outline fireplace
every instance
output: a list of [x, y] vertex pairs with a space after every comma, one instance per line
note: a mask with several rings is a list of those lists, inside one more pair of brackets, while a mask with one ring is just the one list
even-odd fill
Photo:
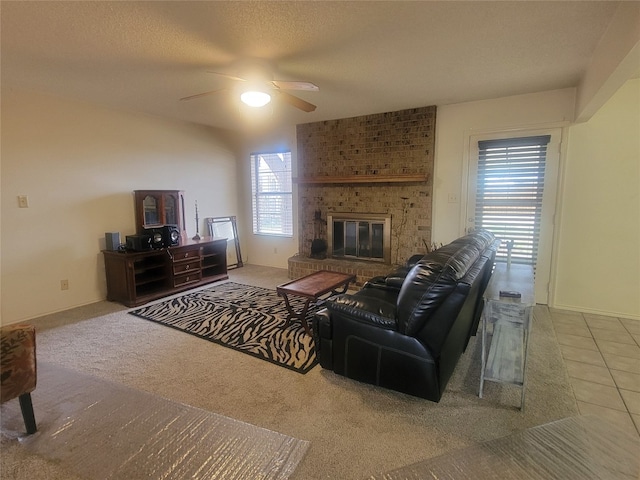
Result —
[[383, 214], [355, 213], [333, 213], [327, 215], [327, 254], [331, 259], [362, 260], [391, 264], [391, 217]]
[[[288, 259], [289, 277], [295, 279], [322, 270], [356, 274], [358, 287], [374, 277], [388, 274], [396, 264], [402, 265], [409, 258], [431, 244], [431, 221], [436, 120], [436, 105], [348, 118], [300, 124], [296, 126], [297, 151], [298, 219], [298, 253]], [[344, 229], [335, 236], [333, 220], [342, 216], [343, 223], [337, 227]], [[342, 238], [344, 243], [334, 245], [334, 236]], [[383, 225], [381, 238], [377, 223]], [[369, 235], [368, 246], [361, 244]], [[382, 237], [382, 259], [379, 243]], [[360, 228], [360, 221], [369, 223]], [[355, 222], [345, 225], [344, 220]], [[348, 240], [344, 231], [349, 230]], [[375, 215], [359, 215], [380, 212]]]

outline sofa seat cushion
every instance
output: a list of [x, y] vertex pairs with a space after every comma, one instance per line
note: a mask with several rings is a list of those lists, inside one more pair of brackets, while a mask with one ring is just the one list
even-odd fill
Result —
[[337, 313], [361, 322], [374, 325], [381, 328], [392, 330], [397, 330], [395, 295], [390, 292], [386, 293], [378, 289], [372, 288], [362, 290], [356, 294], [352, 295], [348, 294], [343, 294], [332, 297], [326, 301], [326, 308], [331, 312]]

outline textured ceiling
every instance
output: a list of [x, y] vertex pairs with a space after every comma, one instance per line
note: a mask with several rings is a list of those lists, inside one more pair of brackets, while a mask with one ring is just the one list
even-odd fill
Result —
[[[544, 2], [520, 1], [324, 2], [171, 1], [115, 2], [1, 2], [1, 62], [2, 88], [20, 87], [118, 108], [224, 128], [241, 129], [250, 124], [267, 121], [270, 125], [288, 125], [431, 105], [448, 104], [577, 86], [617, 7], [617, 2], [577, 1]], [[216, 89], [230, 89], [239, 82], [207, 72], [214, 71], [237, 75], [236, 62], [256, 57], [270, 62], [276, 79], [310, 81], [320, 86], [320, 92], [291, 92], [318, 106], [313, 113], [304, 113], [286, 104], [276, 103], [261, 115], [253, 110], [250, 118], [239, 108], [233, 95], [217, 94], [183, 102], [179, 98]]]

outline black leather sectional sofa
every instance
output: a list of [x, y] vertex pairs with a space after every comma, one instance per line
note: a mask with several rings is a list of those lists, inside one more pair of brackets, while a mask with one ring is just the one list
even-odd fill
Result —
[[488, 231], [478, 231], [460, 238], [424, 256], [418, 255], [411, 258], [408, 263], [385, 277], [377, 277], [367, 282], [359, 292], [334, 296], [327, 301], [324, 308], [314, 316], [313, 327], [316, 350], [321, 366], [347, 377], [435, 401], [439, 401], [459, 359], [467, 346], [470, 336], [476, 333], [483, 304], [482, 296], [491, 276], [499, 241]]

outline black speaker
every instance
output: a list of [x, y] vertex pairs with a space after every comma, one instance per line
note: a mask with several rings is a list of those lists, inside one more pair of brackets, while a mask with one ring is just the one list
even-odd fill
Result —
[[175, 246], [179, 245], [180, 241], [180, 232], [179, 228], [175, 225], [166, 225], [162, 227], [163, 237], [163, 241], [165, 246]]
[[148, 235], [127, 235], [126, 238], [126, 249], [134, 251], [143, 251], [151, 249], [151, 237]]
[[145, 234], [149, 236], [150, 240], [150, 244], [151, 248], [164, 248], [164, 237], [163, 232], [161, 228], [154, 228], [152, 229], [144, 229]]
[[145, 234], [149, 235], [151, 242], [151, 248], [162, 248], [174, 246], [178, 246], [180, 243], [180, 229], [175, 225], [165, 225], [161, 227], [144, 230]]
[[118, 232], [107, 232], [106, 234], [105, 232], [106, 246], [106, 250], [115, 251], [119, 249], [120, 243], [120, 233]]

